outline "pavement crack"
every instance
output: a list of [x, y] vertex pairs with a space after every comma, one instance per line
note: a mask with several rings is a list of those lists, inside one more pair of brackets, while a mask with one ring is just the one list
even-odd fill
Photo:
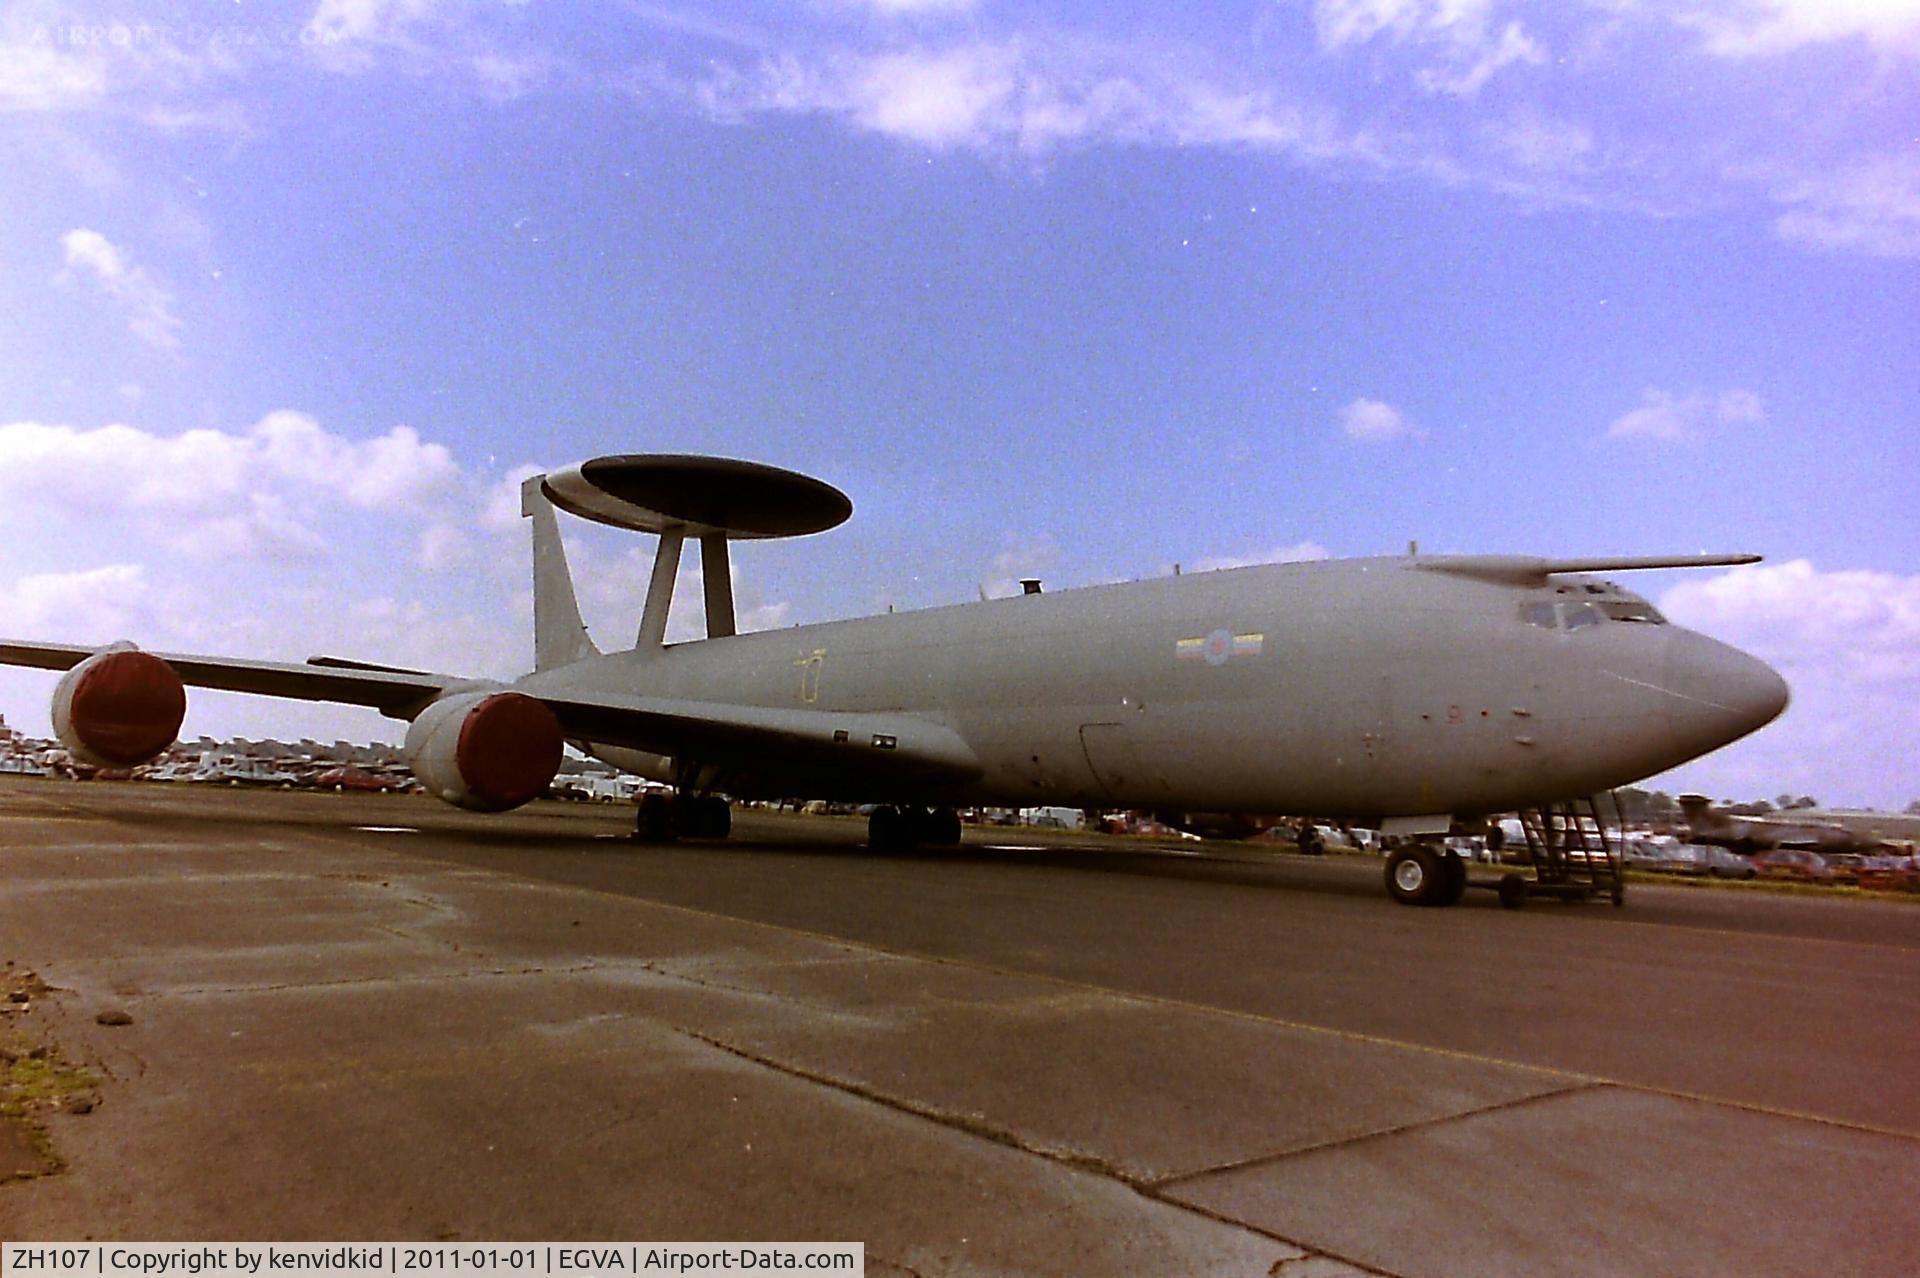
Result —
[[1138, 1180], [1107, 1160], [1081, 1152], [1044, 1146], [1025, 1140], [1016, 1133], [977, 1114], [959, 1113], [915, 1102], [859, 1082], [798, 1066], [723, 1040], [702, 1031], [684, 1026], [675, 1026], [677, 1032], [730, 1055], [792, 1077], [976, 1136], [1000, 1145], [1112, 1179], [1137, 1188]]
[[459, 982], [480, 979], [508, 979], [576, 975], [601, 970], [602, 964], [589, 962], [555, 967], [538, 966], [481, 968], [458, 972], [432, 973], [405, 977], [381, 976], [286, 982], [267, 984], [192, 987], [169, 991], [162, 995], [146, 995], [148, 999], [160, 997], [210, 997], [363, 987], [385, 987]]
[[1613, 1089], [1615, 1085], [1603, 1082], [1591, 1082], [1534, 1094], [1492, 1105], [1431, 1117], [1331, 1140], [1295, 1147], [1142, 1182], [1142, 1187], [1156, 1195], [1170, 1187], [1205, 1178], [1228, 1175], [1277, 1163], [1306, 1155], [1354, 1147], [1375, 1141], [1431, 1129], [1589, 1092]]

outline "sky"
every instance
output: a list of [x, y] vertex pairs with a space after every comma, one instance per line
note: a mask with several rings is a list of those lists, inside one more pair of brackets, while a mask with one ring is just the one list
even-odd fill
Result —
[[[1201, 5], [908, 0], [687, 4], [335, 0], [290, 4], [14, 1], [0, 20], [0, 635], [297, 660], [317, 653], [506, 678], [532, 663], [521, 477], [612, 452], [711, 452], [815, 473], [853, 498], [854, 519], [826, 535], [735, 549], [742, 627], [759, 628], [967, 601], [1039, 575], [1051, 589], [1281, 559], [1428, 551], [1569, 555], [1758, 552], [1758, 567], [1635, 577], [1671, 618], [1754, 652], [1787, 675], [1795, 702], [1775, 725], [1653, 783], [1738, 800], [1786, 794], [1901, 808], [1920, 786], [1920, 0], [1279, 0]], [[649, 539], [566, 521], [586, 618], [603, 647], [629, 643], [653, 550]], [[192, 692], [185, 734], [397, 740], [397, 726], [367, 711]], [[51, 675], [0, 673], [0, 715], [45, 735]], [[670, 637], [699, 633], [698, 590], [676, 605]]]

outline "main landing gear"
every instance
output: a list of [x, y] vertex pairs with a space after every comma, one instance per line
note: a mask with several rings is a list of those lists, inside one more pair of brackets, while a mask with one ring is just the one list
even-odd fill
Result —
[[726, 839], [731, 833], [731, 812], [729, 803], [721, 797], [686, 794], [669, 795], [656, 792], [643, 795], [638, 806], [634, 839], [644, 843], [669, 843], [681, 838], [710, 839]]
[[885, 852], [903, 852], [922, 845], [954, 846], [961, 841], [961, 823], [954, 809], [932, 809], [909, 806], [882, 805], [873, 809], [869, 819], [868, 843], [873, 850]]
[[1459, 903], [1467, 885], [1467, 867], [1461, 855], [1433, 842], [1422, 840], [1396, 849], [1388, 855], [1385, 870], [1386, 886], [1393, 899], [1403, 904], [1422, 906], [1449, 906]]

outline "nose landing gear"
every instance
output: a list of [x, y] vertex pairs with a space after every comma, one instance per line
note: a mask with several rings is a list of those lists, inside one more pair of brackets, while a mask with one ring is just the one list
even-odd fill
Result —
[[1459, 901], [1467, 886], [1467, 872], [1464, 860], [1456, 853], [1430, 840], [1422, 840], [1394, 850], [1388, 857], [1385, 870], [1385, 882], [1390, 895], [1399, 903], [1420, 906], [1451, 906]]

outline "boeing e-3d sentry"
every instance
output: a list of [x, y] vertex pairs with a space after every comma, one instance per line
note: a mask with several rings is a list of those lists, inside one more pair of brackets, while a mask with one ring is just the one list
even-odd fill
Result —
[[[403, 751], [424, 787], [448, 803], [489, 812], [514, 808], [545, 792], [568, 744], [675, 789], [641, 804], [641, 838], [724, 837], [731, 826], [728, 799], [800, 796], [874, 804], [869, 841], [884, 849], [959, 840], [958, 806], [1055, 803], [1168, 811], [1291, 813], [1370, 824], [1406, 838], [1385, 867], [1388, 891], [1410, 905], [1458, 901], [1467, 873], [1438, 836], [1489, 814], [1572, 801], [1660, 772], [1752, 732], [1782, 711], [1788, 688], [1769, 666], [1713, 639], [1668, 623], [1647, 601], [1590, 573], [1741, 563], [1758, 556], [1579, 559], [1425, 554], [1260, 566], [1053, 592], [754, 633], [735, 633], [729, 542], [824, 532], [852, 514], [848, 497], [820, 480], [756, 463], [689, 455], [607, 456], [526, 481], [522, 495], [533, 543], [536, 670], [509, 684], [318, 657], [304, 665], [17, 642], [0, 643], [0, 661], [66, 671], [52, 697], [55, 732], [79, 759], [124, 767], [153, 757], [174, 741], [185, 711], [184, 685], [362, 705], [410, 723]], [[602, 654], [581, 621], [555, 510], [660, 537], [636, 645]], [[665, 644], [667, 614], [684, 544], [699, 542], [708, 637]]]

